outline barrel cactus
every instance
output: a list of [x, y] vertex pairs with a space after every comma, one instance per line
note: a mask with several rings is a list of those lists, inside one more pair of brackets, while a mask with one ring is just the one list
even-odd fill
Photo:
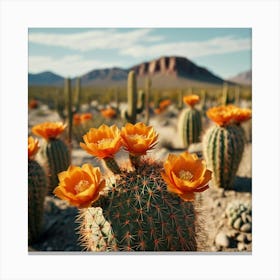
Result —
[[58, 138], [60, 134], [64, 131], [66, 125], [64, 125], [60, 122], [54, 123], [48, 122], [36, 125], [32, 128], [32, 132], [36, 135], [43, 137], [43, 141], [41, 146], [40, 153], [43, 163], [46, 167], [47, 171], [47, 174], [49, 178], [49, 193], [51, 194], [56, 186], [58, 185], [58, 179], [57, 174], [67, 169], [71, 162], [70, 155], [70, 151], [68, 145], [62, 140]]
[[[114, 174], [106, 177], [106, 187], [99, 170], [89, 165], [83, 165], [82, 168], [72, 167], [59, 175], [60, 184], [53, 192], [59, 197], [80, 208], [80, 215], [78, 219], [80, 223], [80, 240], [87, 250], [92, 251], [196, 251], [198, 246], [196, 241], [197, 231], [197, 216], [195, 206], [195, 192], [202, 192], [208, 188], [208, 182], [211, 178], [211, 172], [205, 168], [205, 163], [194, 156], [186, 152], [180, 155], [170, 155], [164, 163], [155, 161], [150, 157], [144, 155], [156, 145], [158, 135], [151, 126], [147, 126], [143, 123], [132, 124], [128, 123], [119, 131], [115, 126], [109, 127], [101, 126], [98, 131], [91, 131], [84, 137], [85, 143], [81, 143], [81, 147], [91, 154], [105, 161], [107, 166]], [[114, 157], [121, 147], [120, 143], [129, 154], [129, 160], [120, 167]], [[98, 134], [103, 135], [103, 140], [96, 138]], [[103, 131], [112, 129], [112, 135]], [[114, 133], [114, 142], [111, 138]]]
[[195, 108], [194, 107], [197, 102], [199, 102], [199, 96], [195, 95], [190, 95], [183, 98], [184, 102], [188, 105], [188, 108], [184, 109], [180, 114], [178, 124], [178, 131], [183, 144], [184, 148], [188, 148], [190, 144], [199, 142], [200, 140], [200, 136], [202, 129], [201, 113]]
[[34, 158], [39, 148], [39, 141], [30, 136], [28, 139], [28, 243], [31, 244], [37, 241], [42, 231], [43, 219], [44, 203], [44, 199], [47, 193], [47, 178], [45, 173], [43, 169], [40, 165]]
[[217, 124], [210, 127], [206, 132], [203, 138], [203, 153], [208, 166], [213, 172], [214, 185], [219, 188], [231, 189], [243, 154], [245, 143], [245, 138], [244, 131], [240, 125], [241, 122], [251, 118], [251, 110], [239, 108], [233, 105], [214, 107], [207, 111], [207, 116]]

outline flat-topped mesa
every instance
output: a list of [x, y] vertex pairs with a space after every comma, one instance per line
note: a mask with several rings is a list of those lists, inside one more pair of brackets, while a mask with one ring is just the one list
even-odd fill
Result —
[[193, 63], [185, 57], [171, 56], [163, 56], [158, 59], [147, 62], [142, 63], [131, 68], [136, 72], [137, 76], [142, 77], [147, 75], [151, 75], [151, 76], [159, 74], [162, 75], [179, 77], [188, 78], [204, 79], [209, 80], [213, 80], [219, 83], [221, 79], [215, 76], [204, 68], [198, 66]]

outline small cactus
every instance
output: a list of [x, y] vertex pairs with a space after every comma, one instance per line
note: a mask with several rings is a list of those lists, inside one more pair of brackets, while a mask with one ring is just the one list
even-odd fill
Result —
[[178, 124], [178, 131], [183, 144], [184, 148], [188, 148], [190, 144], [199, 142], [200, 140], [200, 136], [202, 129], [201, 113], [195, 108], [194, 107], [195, 103], [199, 101], [198, 96], [194, 95], [191, 96], [186, 96], [187, 98], [192, 97], [194, 97], [196, 101], [194, 102], [189, 101], [188, 99], [184, 98], [185, 102], [189, 105], [189, 107], [183, 110], [180, 114]]
[[42, 231], [43, 220], [44, 204], [44, 200], [47, 193], [47, 178], [45, 173], [43, 169], [40, 165], [34, 158], [35, 155], [39, 147], [38, 144], [38, 140], [34, 140], [34, 137], [29, 137], [28, 140], [28, 243], [31, 244], [37, 241]]
[[238, 201], [234, 201], [229, 204], [228, 205], [226, 209], [226, 215], [228, 219], [228, 225], [233, 228], [240, 231], [247, 232], [251, 232], [252, 228], [252, 208], [251, 203], [247, 202]]
[[236, 173], [242, 158], [245, 144], [245, 138], [244, 131], [240, 125], [240, 122], [247, 120], [251, 117], [251, 111], [247, 109], [241, 109], [233, 105], [214, 107], [207, 111], [207, 116], [217, 124], [210, 127], [206, 132], [203, 138], [203, 154], [208, 166], [213, 172], [214, 185], [219, 188], [230, 189], [232, 188]]
[[34, 126], [31, 131], [36, 135], [40, 136], [44, 138], [41, 145], [40, 154], [45, 165], [48, 173], [47, 174], [49, 178], [49, 193], [52, 193], [53, 189], [57, 186], [58, 182], [57, 174], [66, 169], [70, 165], [71, 161], [70, 152], [69, 148], [64, 141], [58, 138], [58, 137], [64, 130], [66, 126], [61, 123], [51, 123], [47, 122]]

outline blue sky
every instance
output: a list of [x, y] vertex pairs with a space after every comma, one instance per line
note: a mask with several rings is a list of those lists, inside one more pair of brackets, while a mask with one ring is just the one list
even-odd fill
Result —
[[164, 55], [174, 55], [186, 57], [198, 65], [206, 68], [215, 74], [223, 78], [227, 78], [235, 75], [241, 72], [251, 69], [251, 28], [30, 28], [28, 45], [29, 49], [29, 73], [37, 73], [45, 71], [51, 71], [65, 77], [73, 77], [82, 75], [94, 69], [100, 69], [110, 67], [116, 67], [127, 68], [139, 63], [160, 57]]

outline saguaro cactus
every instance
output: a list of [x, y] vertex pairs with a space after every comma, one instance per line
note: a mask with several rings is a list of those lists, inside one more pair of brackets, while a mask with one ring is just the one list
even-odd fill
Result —
[[[123, 111], [122, 115], [125, 119], [127, 121], [134, 124], [136, 123], [137, 115], [143, 111], [144, 107], [145, 93], [141, 92], [139, 100], [138, 98], [137, 90], [136, 75], [134, 71], [130, 71], [128, 75], [127, 86], [127, 96], [128, 106], [127, 110]], [[138, 106], [138, 100], [140, 103]]]

